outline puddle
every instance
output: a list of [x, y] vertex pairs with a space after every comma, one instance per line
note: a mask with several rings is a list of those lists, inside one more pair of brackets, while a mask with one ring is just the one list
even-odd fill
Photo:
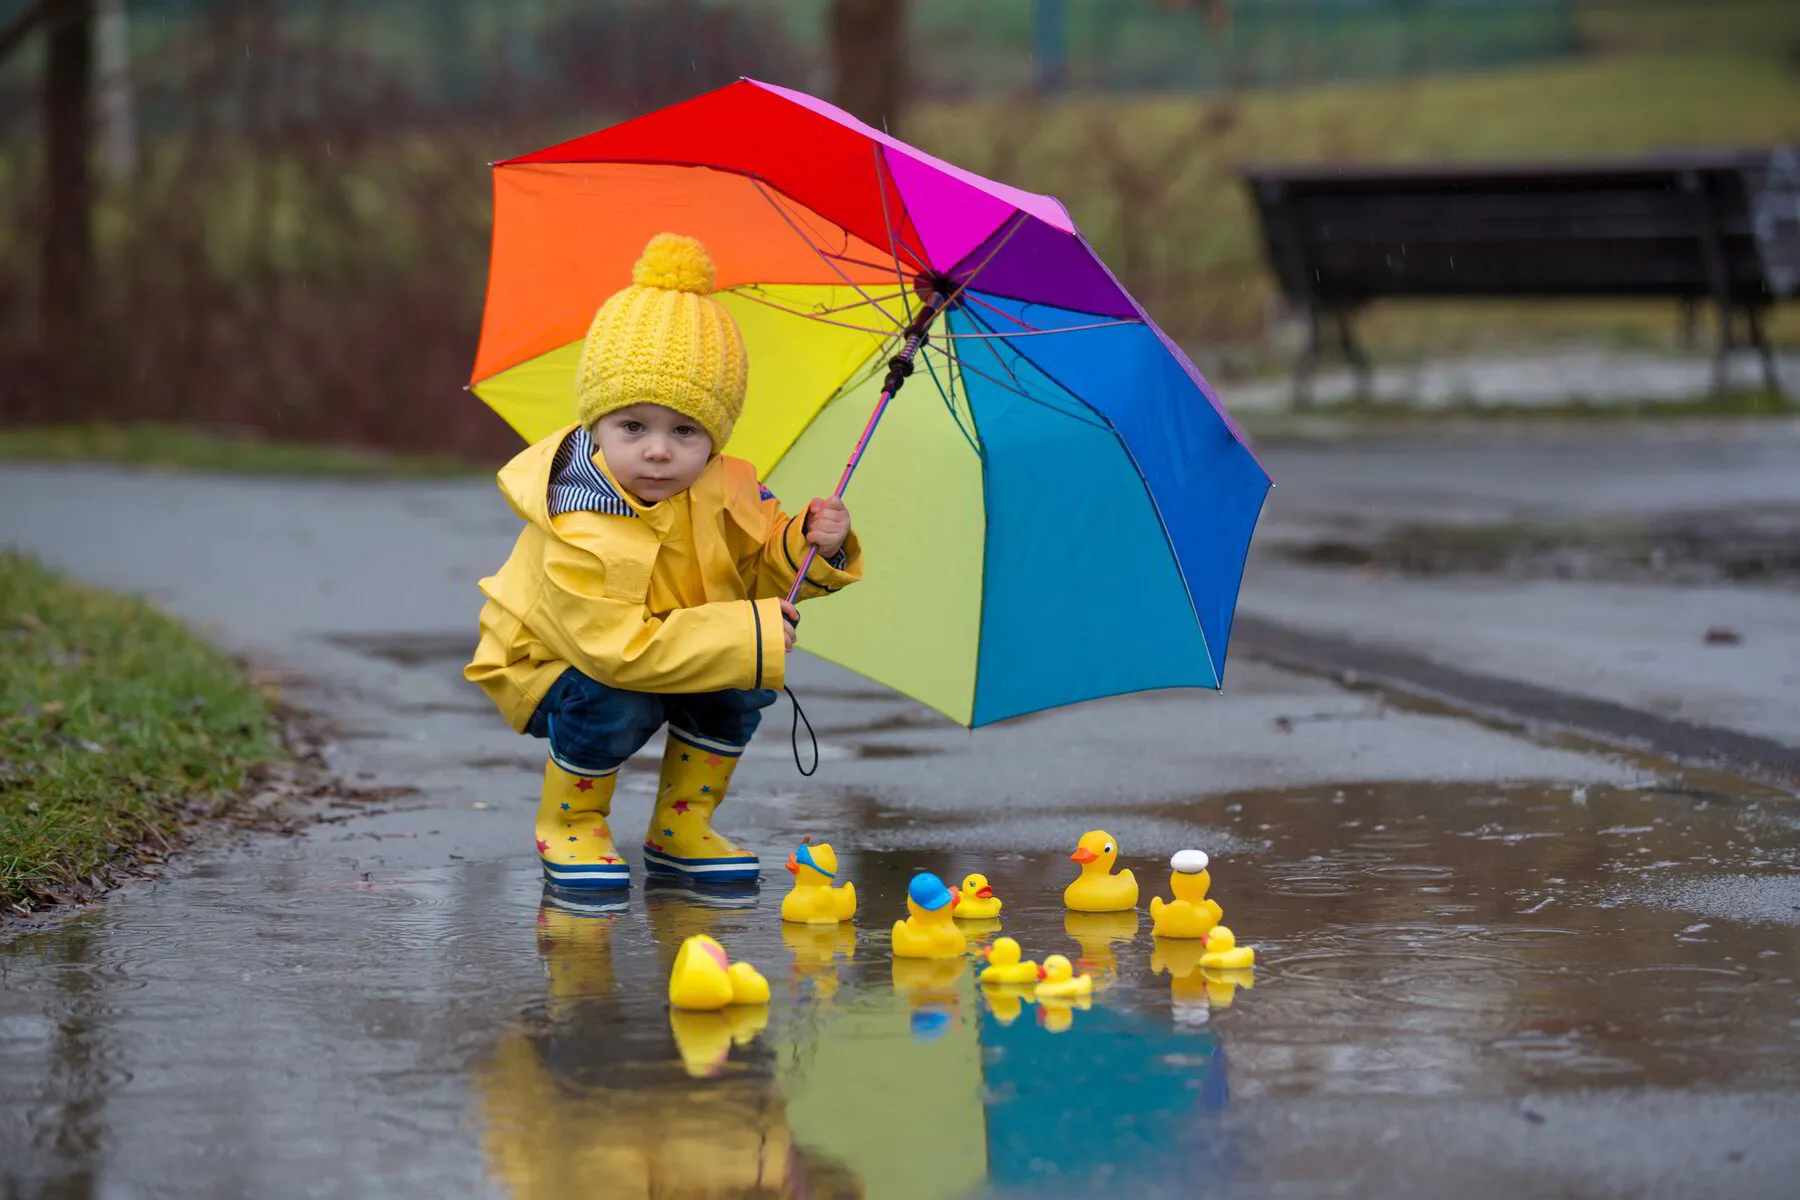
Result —
[[[232, 858], [0, 946], [0, 1110], [23, 1117], [0, 1131], [0, 1194], [553, 1194], [944, 1198], [984, 1195], [1314, 1194], [1346, 1180], [1344, 1158], [1299, 1150], [1292, 1105], [1347, 1100], [1306, 1130], [1407, 1128], [1424, 1104], [1491, 1102], [1517, 1125], [1576, 1119], [1609, 1096], [1780, 1094], [1800, 1075], [1800, 827], [1786, 802], [1652, 790], [1399, 785], [1236, 795], [1117, 815], [1119, 837], [1149, 895], [1166, 894], [1166, 870], [1133, 850], [1126, 823], [1212, 830], [1214, 896], [1259, 963], [1252, 973], [1202, 970], [1194, 945], [1153, 939], [1149, 914], [1071, 915], [1058, 900], [1070, 872], [1060, 824], [1015, 818], [1009, 852], [979, 856], [932, 824], [834, 837], [863, 906], [856, 928], [785, 927], [777, 916], [784, 874], [759, 894], [636, 886], [623, 906], [546, 899], [528, 857], [458, 861], [430, 870], [375, 870], [312, 846]], [[908, 877], [922, 867], [954, 880], [979, 868], [1007, 903], [1000, 922], [971, 928], [977, 947], [1005, 930], [1034, 958], [1063, 953], [1098, 980], [1091, 1002], [1057, 1005], [977, 984], [975, 962], [895, 962], [886, 943]], [[678, 942], [704, 931], [769, 975], [776, 1000], [766, 1012], [670, 1016], [662, 990]], [[1487, 1135], [1419, 1143], [1396, 1131], [1402, 1167], [1471, 1160]], [[1532, 1174], [1463, 1188], [1470, 1196], [1518, 1194], [1518, 1179], [1565, 1181], [1588, 1151], [1530, 1158]], [[1646, 1138], [1636, 1161], [1677, 1153]], [[771, 860], [788, 829], [758, 837]]]

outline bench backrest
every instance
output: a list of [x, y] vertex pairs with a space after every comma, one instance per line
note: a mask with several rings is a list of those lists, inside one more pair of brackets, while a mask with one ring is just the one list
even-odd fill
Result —
[[1269, 262], [1289, 298], [1340, 308], [1383, 297], [1728, 297], [1731, 303], [1759, 304], [1794, 292], [1800, 281], [1800, 159], [1789, 151], [1678, 156], [1632, 162], [1580, 164], [1470, 164], [1411, 168], [1355, 166], [1252, 167], [1240, 172], [1257, 207]]

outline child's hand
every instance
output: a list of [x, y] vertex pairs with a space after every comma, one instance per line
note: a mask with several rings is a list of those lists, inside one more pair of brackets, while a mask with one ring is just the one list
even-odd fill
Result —
[[800, 617], [794, 605], [784, 599], [781, 603], [783, 618], [783, 631], [786, 651], [791, 652], [796, 645], [797, 637], [797, 627]]
[[804, 527], [806, 540], [818, 549], [819, 554], [828, 559], [839, 553], [851, 529], [851, 516], [840, 498], [814, 498], [808, 506]]

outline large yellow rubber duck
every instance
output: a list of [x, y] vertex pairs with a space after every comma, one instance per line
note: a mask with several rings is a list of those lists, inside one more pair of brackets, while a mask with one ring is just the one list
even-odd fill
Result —
[[935, 874], [922, 872], [912, 878], [908, 891], [908, 919], [895, 923], [892, 933], [892, 951], [897, 958], [949, 958], [961, 956], [966, 951], [967, 937], [954, 923], [953, 912], [957, 899]]
[[1135, 909], [1139, 894], [1138, 884], [1129, 868], [1114, 875], [1112, 870], [1118, 855], [1117, 843], [1109, 833], [1097, 830], [1083, 834], [1070, 858], [1080, 865], [1080, 876], [1065, 889], [1065, 907], [1080, 912], [1112, 912]]
[[786, 867], [795, 877], [793, 889], [783, 898], [781, 911], [784, 921], [812, 924], [835, 924], [853, 919], [856, 906], [855, 883], [846, 882], [840, 886], [833, 886], [839, 869], [835, 853], [829, 843], [816, 845], [802, 844], [789, 856]]
[[1044, 977], [1037, 985], [1036, 994], [1039, 999], [1066, 999], [1091, 995], [1093, 988], [1092, 976], [1085, 974], [1075, 976], [1070, 959], [1060, 955], [1050, 955], [1043, 962]]
[[1217, 969], [1234, 970], [1252, 967], [1255, 959], [1254, 948], [1236, 945], [1234, 934], [1230, 929], [1221, 925], [1215, 927], [1205, 938], [1206, 950], [1198, 962], [1203, 969]]
[[678, 951], [669, 981], [668, 998], [673, 1008], [689, 1011], [718, 1011], [732, 1005], [760, 1005], [769, 1003], [771, 989], [766, 979], [746, 962], [731, 963], [719, 943], [708, 935], [696, 934], [686, 939]]
[[1172, 857], [1170, 883], [1174, 899], [1166, 903], [1159, 897], [1153, 897], [1150, 903], [1153, 933], [1156, 937], [1202, 939], [1222, 920], [1222, 910], [1217, 902], [1207, 898], [1210, 881], [1207, 854], [1198, 850], [1181, 850]]
[[980, 972], [979, 981], [983, 984], [1035, 984], [1044, 978], [1044, 973], [1037, 963], [1029, 961], [1021, 961], [1021, 949], [1017, 941], [1009, 937], [999, 937], [985, 954], [990, 964]]
[[986, 877], [978, 873], [970, 873], [963, 881], [958, 891], [958, 901], [953, 914], [957, 920], [982, 921], [994, 919], [999, 916], [1003, 903], [994, 893]]

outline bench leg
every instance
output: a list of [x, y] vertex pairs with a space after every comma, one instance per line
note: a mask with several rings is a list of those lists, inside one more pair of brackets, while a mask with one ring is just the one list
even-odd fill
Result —
[[1372, 361], [1354, 335], [1348, 312], [1340, 310], [1335, 315], [1340, 349], [1355, 372], [1355, 394], [1358, 401], [1368, 401], [1372, 394]]
[[1292, 403], [1295, 410], [1304, 410], [1312, 407], [1312, 376], [1322, 353], [1321, 315], [1317, 305], [1309, 304], [1307, 344], [1296, 362]]
[[1722, 299], [1717, 303], [1718, 337], [1713, 366], [1712, 396], [1721, 396], [1727, 391], [1730, 354], [1734, 348], [1734, 311], [1728, 300]]
[[1765, 389], [1772, 394], [1782, 394], [1782, 388], [1771, 347], [1767, 339], [1763, 321], [1763, 308], [1753, 305], [1747, 308], [1747, 321], [1749, 337], [1759, 356]]

